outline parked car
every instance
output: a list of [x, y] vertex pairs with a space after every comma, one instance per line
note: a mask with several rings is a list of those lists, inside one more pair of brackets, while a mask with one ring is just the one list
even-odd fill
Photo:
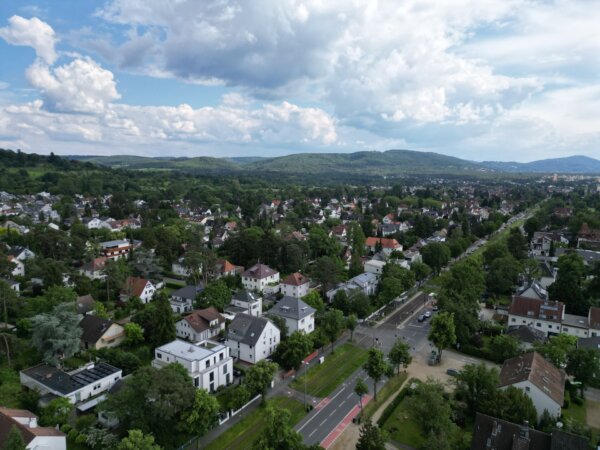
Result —
[[458, 376], [459, 372], [457, 369], [456, 369], [451, 368], [447, 369], [446, 373], [450, 376], [454, 377]]
[[419, 315], [418, 320], [418, 322], [424, 322], [426, 319], [424, 314], [420, 314], [422, 315]]
[[424, 314], [424, 315], [426, 319], [430, 318], [432, 314], [431, 311], [426, 311]]

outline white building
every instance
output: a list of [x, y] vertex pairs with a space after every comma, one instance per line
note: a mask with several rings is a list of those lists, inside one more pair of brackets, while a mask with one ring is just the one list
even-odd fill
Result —
[[11, 274], [13, 276], [24, 276], [25, 274], [25, 266], [22, 262], [11, 255], [8, 255], [7, 258], [9, 262], [13, 264]]
[[256, 290], [262, 293], [266, 286], [279, 283], [279, 272], [278, 272], [263, 264], [258, 263], [242, 273], [242, 284], [245, 289], [250, 290]]
[[122, 370], [105, 363], [90, 364], [71, 372], [65, 372], [47, 364], [42, 364], [20, 371], [20, 381], [22, 385], [30, 389], [39, 391], [40, 395], [51, 394], [68, 399], [71, 403], [76, 404], [107, 391], [118, 381], [122, 378]]
[[93, 259], [85, 264], [79, 269], [79, 273], [93, 280], [100, 279], [104, 279], [106, 276], [104, 271], [108, 257], [101, 256]]
[[120, 298], [122, 301], [126, 301], [133, 297], [139, 297], [143, 304], [147, 304], [152, 298], [157, 289], [149, 279], [130, 276], [126, 280], [124, 285], [120, 293]]
[[175, 313], [179, 314], [186, 313], [192, 311], [196, 297], [200, 291], [197, 287], [192, 285], [188, 285], [174, 291], [169, 295], [169, 301], [172, 309]]
[[310, 282], [309, 278], [297, 272], [286, 277], [280, 284], [281, 290], [280, 290], [283, 295], [297, 298], [301, 298], [308, 294], [309, 290]]
[[233, 359], [230, 355], [229, 347], [208, 340], [200, 342], [194, 344], [180, 340], [176, 340], [155, 349], [155, 357], [151, 365], [157, 368], [161, 368], [169, 364], [178, 363], [184, 367], [193, 381], [195, 387], [213, 392], [221, 386], [225, 386], [233, 381]]
[[225, 318], [219, 313], [217, 309], [213, 307], [203, 309], [193, 310], [180, 320], [176, 322], [176, 336], [180, 338], [195, 342], [203, 341], [214, 337], [225, 330]]
[[373, 259], [366, 262], [365, 261], [364, 268], [365, 272], [374, 274], [378, 276], [382, 275], [386, 262], [374, 259]]
[[[226, 308], [227, 312], [234, 315], [238, 313], [245, 313], [257, 317], [262, 316], [262, 297], [252, 292], [243, 290], [235, 293], [232, 298], [230, 305], [230, 307]], [[233, 320], [232, 316], [231, 320]]]
[[270, 320], [260, 317], [255, 317], [245, 314], [237, 314], [235, 318], [231, 323], [228, 330], [226, 344], [231, 350], [232, 356], [246, 362], [254, 364], [270, 356], [275, 350], [280, 341], [280, 331]]
[[133, 246], [132, 245], [129, 240], [125, 239], [123, 240], [116, 240], [108, 241], [100, 243], [101, 250], [104, 256], [108, 258], [113, 260], [117, 260], [121, 258], [126, 258], [129, 254]]
[[5, 448], [8, 436], [14, 426], [20, 433], [27, 450], [66, 450], [66, 435], [55, 427], [40, 427], [38, 424], [38, 417], [34, 414], [26, 410], [12, 409], [0, 407], [0, 447]]
[[535, 352], [530, 352], [505, 361], [500, 372], [500, 389], [513, 386], [524, 391], [527, 396], [531, 398], [534, 403], [539, 419], [546, 409], [554, 417], [559, 417], [561, 413], [561, 408], [564, 402], [564, 387], [566, 375], [564, 371], [558, 369], [551, 363]]
[[295, 297], [285, 296], [267, 312], [271, 316], [277, 316], [284, 319], [289, 333], [292, 333], [298, 331], [308, 334], [314, 332], [314, 317], [316, 310], [312, 307], [308, 305], [300, 299]]
[[326, 296], [329, 302], [331, 302], [336, 293], [340, 290], [344, 290], [348, 294], [355, 290], [358, 290], [366, 295], [372, 295], [376, 293], [378, 284], [378, 276], [372, 273], [363, 273], [352, 278], [346, 282], [340, 284], [335, 288], [327, 291]]

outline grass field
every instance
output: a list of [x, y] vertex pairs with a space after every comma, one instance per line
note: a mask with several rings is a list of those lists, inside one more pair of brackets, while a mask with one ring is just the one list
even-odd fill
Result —
[[425, 438], [421, 434], [419, 425], [413, 420], [407, 407], [407, 398], [404, 398], [394, 412], [385, 423], [383, 428], [388, 433], [391, 440], [414, 448], [418, 448], [425, 442]]
[[[204, 448], [207, 450], [236, 449], [246, 449], [251, 447], [253, 442], [259, 435], [265, 425], [264, 409], [261, 407], [253, 411], [240, 422], [228, 430]], [[294, 425], [300, 421], [305, 414], [302, 403], [294, 399], [283, 397], [273, 397], [268, 403], [279, 408], [287, 409], [291, 414], [291, 424]]]
[[366, 362], [368, 355], [367, 350], [357, 347], [351, 343], [346, 343], [336, 349], [334, 354], [327, 357], [323, 364], [314, 366], [308, 371], [308, 374], [300, 377], [293, 381], [290, 386], [299, 391], [304, 392], [305, 380], [306, 376], [306, 389], [308, 394], [320, 398], [325, 397], [334, 391], [341, 383]]
[[400, 375], [397, 375], [390, 379], [383, 385], [378, 385], [377, 402], [371, 400], [364, 408], [363, 414], [364, 412], [365, 417], [372, 417], [375, 412], [391, 397], [398, 393], [407, 376], [406, 372], [401, 372]]

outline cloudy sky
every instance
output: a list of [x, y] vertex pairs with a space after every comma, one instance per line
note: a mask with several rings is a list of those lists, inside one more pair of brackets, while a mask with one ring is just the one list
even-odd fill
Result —
[[400, 148], [433, 151], [475, 160], [512, 160], [523, 161], [576, 154], [600, 157], [600, 0], [537, 1], [533, 0], [250, 0], [110, 0], [104, 1], [44, 0], [0, 2], [0, 147], [39, 153], [244, 156], [275, 156], [299, 152], [346, 152]]

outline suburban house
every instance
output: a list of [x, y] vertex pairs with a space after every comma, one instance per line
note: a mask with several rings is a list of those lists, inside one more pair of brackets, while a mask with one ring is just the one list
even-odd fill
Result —
[[230, 320], [233, 320], [236, 314], [243, 313], [258, 317], [262, 315], [262, 298], [257, 294], [246, 290], [242, 290], [235, 293], [232, 298], [230, 305], [225, 308], [225, 312]]
[[169, 295], [169, 301], [173, 312], [180, 314], [192, 311], [193, 307], [197, 294], [201, 292], [202, 289], [192, 285], [188, 285], [174, 291]]
[[108, 260], [108, 258], [104, 256], [100, 256], [91, 260], [83, 265], [79, 270], [81, 274], [93, 280], [98, 279], [104, 279], [106, 275], [105, 275], [104, 271], [106, 263]]
[[26, 410], [14, 409], [0, 407], [0, 448], [6, 448], [8, 437], [14, 426], [21, 435], [26, 450], [66, 450], [66, 434], [54, 427], [40, 427], [38, 424], [38, 416]]
[[258, 263], [242, 273], [242, 284], [245, 289], [250, 290], [256, 290], [262, 293], [266, 286], [279, 283], [279, 272], [278, 272], [263, 264]]
[[155, 357], [151, 364], [157, 368], [161, 368], [169, 364], [178, 363], [184, 367], [193, 381], [195, 387], [213, 392], [221, 386], [225, 386], [233, 381], [233, 359], [230, 355], [230, 350], [227, 346], [207, 340], [200, 342], [192, 343], [177, 339], [173, 341], [155, 349]]
[[270, 320], [260, 317], [256, 317], [242, 313], [237, 315], [231, 323], [228, 330], [226, 344], [231, 350], [231, 355], [239, 360], [254, 364], [270, 356], [275, 350], [280, 341], [280, 331]]
[[363, 266], [366, 273], [370, 273], [374, 274], [378, 276], [382, 275], [386, 262], [376, 259], [372, 259], [366, 262], [365, 262]]
[[88, 349], [94, 349], [98, 350], [102, 348], [116, 347], [122, 343], [125, 337], [124, 327], [119, 324], [112, 322], [111, 320], [88, 314], [83, 317], [78, 326], [83, 330], [81, 338], [83, 348]]
[[583, 223], [577, 236], [577, 248], [600, 251], [600, 230], [591, 229], [587, 223]]
[[514, 386], [524, 391], [533, 401], [539, 419], [546, 409], [554, 417], [559, 417], [564, 400], [564, 388], [566, 377], [565, 372], [559, 369], [536, 352], [529, 352], [507, 360], [503, 364], [500, 374], [500, 389], [510, 386]]
[[122, 370], [102, 362], [96, 364], [92, 363], [71, 372], [65, 372], [55, 367], [46, 364], [42, 364], [20, 371], [20, 383], [29, 389], [36, 390], [42, 395], [51, 394], [68, 399], [71, 403], [76, 404], [107, 391], [122, 378]]
[[22, 246], [11, 246], [7, 253], [8, 256], [13, 256], [17, 260], [22, 262], [29, 259], [35, 258], [35, 253], [26, 247]]
[[[171, 270], [174, 274], [182, 277], [186, 277], [190, 276], [191, 272], [190, 271], [184, 264], [184, 257], [179, 257], [176, 261], [172, 263]], [[201, 270], [201, 266], [199, 266], [198, 269]]]
[[548, 300], [548, 292], [538, 281], [534, 281], [520, 288], [517, 295], [521, 297], [536, 299], [541, 300]]
[[147, 304], [152, 298], [156, 290], [156, 288], [151, 281], [144, 278], [129, 276], [126, 280], [122, 289], [121, 288], [120, 297], [121, 301], [126, 301], [134, 297], [139, 297], [143, 304]]
[[308, 294], [309, 290], [310, 283], [310, 279], [298, 272], [296, 272], [288, 276], [280, 283], [281, 293], [285, 296], [300, 298]]
[[308, 305], [300, 299], [296, 297], [285, 296], [274, 305], [267, 313], [271, 316], [276, 316], [284, 319], [289, 333], [292, 333], [298, 331], [308, 334], [314, 331], [314, 318], [316, 310], [312, 307]]
[[13, 256], [11, 255], [7, 255], [7, 259], [13, 266], [12, 265], [11, 275], [14, 276], [24, 276], [25, 274], [25, 267], [24, 263]]
[[397, 240], [392, 238], [388, 238], [368, 237], [365, 242], [365, 249], [371, 252], [376, 252], [380, 250], [384, 252], [388, 257], [392, 252], [397, 251], [402, 252], [403, 248], [401, 244], [399, 244]]
[[117, 260], [124, 257], [126, 258], [129, 254], [133, 246], [132, 245], [129, 240], [125, 239], [126, 240], [116, 240], [108, 241], [100, 243], [101, 250], [103, 255], [104, 256], [112, 260]]
[[546, 433], [530, 428], [529, 423], [517, 424], [483, 414], [478, 412], [475, 421], [471, 446], [471, 450], [578, 450], [589, 450], [588, 440], [583, 436], [575, 435], [556, 429], [550, 433]]
[[225, 276], [232, 276], [241, 274], [244, 270], [244, 266], [237, 266], [231, 263], [225, 259], [218, 259], [215, 264], [215, 277], [218, 278]]
[[512, 336], [519, 340], [524, 348], [528, 350], [533, 348], [534, 344], [542, 344], [546, 342], [548, 338], [546, 333], [531, 326], [525, 325], [520, 325], [516, 326], [510, 326], [506, 332], [507, 335]]
[[209, 308], [194, 310], [180, 320], [176, 322], [176, 336], [194, 342], [203, 341], [212, 338], [216, 336], [225, 329], [225, 318], [219, 313], [217, 309], [213, 307]]
[[530, 243], [530, 251], [533, 256], [550, 256], [550, 251], [552, 246], [558, 244], [564, 244], [566, 245], [570, 242], [561, 233], [541, 232], [535, 232], [532, 239]]
[[327, 291], [326, 296], [329, 302], [331, 302], [338, 291], [343, 290], [349, 295], [354, 291], [358, 290], [366, 295], [372, 295], [376, 293], [378, 284], [378, 276], [372, 273], [362, 273], [339, 285], [333, 289]]

